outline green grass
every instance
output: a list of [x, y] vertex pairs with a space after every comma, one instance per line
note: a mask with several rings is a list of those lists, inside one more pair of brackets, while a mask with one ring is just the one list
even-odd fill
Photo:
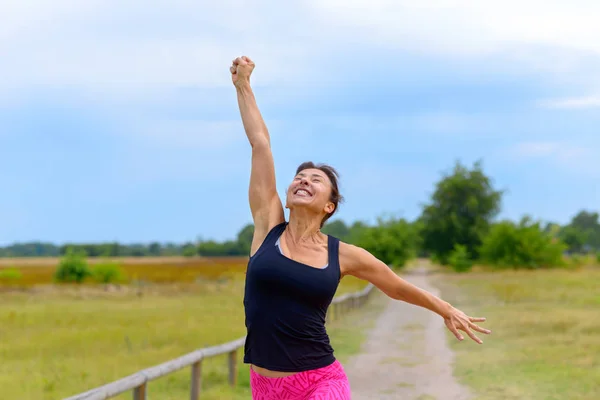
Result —
[[[125, 286], [116, 291], [106, 291], [100, 286], [40, 286], [23, 291], [8, 291], [0, 294], [0, 385], [3, 400], [45, 400], [62, 398], [82, 392], [185, 354], [202, 347], [215, 345], [244, 336], [243, 306], [243, 275], [216, 282], [150, 285], [141, 287]], [[239, 385], [234, 391], [225, 385], [227, 374], [225, 356], [203, 361], [203, 399], [248, 399], [248, 368], [240, 362]], [[369, 320], [363, 313], [372, 309], [370, 305], [328, 326], [340, 357], [357, 350], [361, 339], [361, 330], [356, 328]], [[185, 369], [149, 384], [149, 399], [179, 399], [188, 397], [190, 369]], [[366, 284], [358, 280], [345, 278], [337, 294], [360, 290]], [[131, 399], [131, 393], [125, 393], [117, 399]]]
[[490, 336], [479, 335], [484, 341], [483, 345], [475, 346], [467, 342], [458, 342], [448, 333], [448, 338], [457, 354], [455, 373], [461, 381], [475, 390], [477, 399], [487, 400], [528, 399], [567, 399], [590, 400], [600, 398], [600, 271], [596, 268], [584, 268], [577, 271], [555, 270], [531, 271], [479, 272], [465, 275], [455, 276], [445, 274], [436, 276], [435, 282], [441, 289], [443, 298], [470, 315], [487, 317], [488, 321], [482, 325], [494, 331]]

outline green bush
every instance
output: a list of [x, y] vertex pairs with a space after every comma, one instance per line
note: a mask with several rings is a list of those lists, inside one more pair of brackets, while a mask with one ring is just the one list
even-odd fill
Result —
[[596, 255], [596, 261], [599, 265], [600, 263], [600, 253], [599, 251]]
[[414, 257], [417, 237], [414, 231], [414, 227], [404, 219], [396, 219], [392, 218], [386, 219], [379, 218], [377, 226], [364, 227], [360, 231], [355, 240], [357, 245], [363, 248], [385, 263], [394, 267], [403, 267], [410, 259]]
[[95, 282], [106, 284], [111, 283], [116, 283], [121, 282], [125, 279], [125, 275], [120, 265], [120, 264], [112, 262], [102, 262], [104, 263], [99, 263], [93, 266], [92, 271], [92, 277]]
[[76, 251], [70, 248], [66, 252], [65, 256], [62, 258], [55, 273], [55, 280], [59, 282], [72, 282], [81, 283], [93, 274], [89, 267], [86, 258], [86, 253], [80, 250]]
[[0, 270], [0, 283], [13, 283], [21, 279], [22, 278], [22, 274], [20, 270], [14, 267], [11, 267], [11, 268]]
[[182, 251], [182, 255], [186, 257], [192, 257], [198, 254], [198, 250], [195, 246], [191, 244], [188, 244], [184, 246]]
[[566, 245], [567, 249], [570, 253], [582, 253], [587, 242], [589, 237], [589, 232], [582, 230], [572, 226], [564, 226], [559, 232], [558, 238]]
[[453, 270], [457, 272], [466, 272], [472, 269], [473, 264], [471, 260], [466, 246], [464, 245], [455, 244], [453, 251], [449, 254], [449, 263]]
[[493, 225], [490, 233], [486, 236], [480, 249], [480, 255], [483, 262], [500, 267], [524, 268], [533, 269], [547, 267], [564, 266], [563, 252], [567, 248], [562, 242], [546, 233], [542, 229], [539, 222], [533, 222], [526, 216], [517, 224], [510, 221], [504, 221]]

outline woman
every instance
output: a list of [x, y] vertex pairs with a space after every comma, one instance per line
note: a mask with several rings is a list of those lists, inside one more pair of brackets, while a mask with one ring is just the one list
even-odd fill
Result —
[[316, 165], [309, 162], [301, 165], [287, 191], [285, 207], [290, 210], [289, 221], [285, 222], [283, 206], [276, 190], [276, 181], [269, 133], [257, 106], [250, 84], [250, 77], [255, 65], [248, 57], [241, 57], [234, 60], [230, 69], [236, 92], [243, 125], [252, 149], [252, 163], [249, 190], [249, 201], [255, 228], [247, 272], [244, 301], [247, 332], [244, 362], [250, 364], [252, 395], [254, 400], [297, 399], [330, 399], [343, 400], [350, 399], [350, 387], [344, 370], [334, 356], [325, 327], [325, 315], [342, 276], [351, 275], [370, 282], [391, 298], [426, 308], [440, 315], [448, 328], [459, 340], [463, 340], [460, 329], [478, 343], [482, 342], [472, 331], [490, 334], [489, 330], [476, 326], [485, 318], [472, 318], [431, 294], [414, 286], [399, 277], [384, 263], [363, 249], [343, 242], [320, 231], [325, 221], [335, 213], [342, 198], [339, 193], [336, 170], [326, 165]]

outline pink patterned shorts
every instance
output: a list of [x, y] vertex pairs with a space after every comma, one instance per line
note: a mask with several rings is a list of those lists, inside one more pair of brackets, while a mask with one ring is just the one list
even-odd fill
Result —
[[341, 364], [337, 360], [332, 364], [322, 368], [297, 373], [286, 377], [276, 378], [265, 377], [257, 373], [250, 367], [251, 380], [252, 400], [351, 400], [351, 395], [349, 382]]

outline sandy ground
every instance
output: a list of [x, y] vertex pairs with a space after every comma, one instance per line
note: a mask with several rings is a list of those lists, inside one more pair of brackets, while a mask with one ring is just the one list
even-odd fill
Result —
[[[381, 400], [462, 400], [471, 399], [471, 395], [466, 387], [458, 384], [452, 373], [453, 353], [448, 346], [445, 334], [447, 329], [439, 316], [425, 309], [390, 299], [364, 344], [361, 352], [350, 359], [345, 366], [350, 382], [354, 400], [376, 399]], [[430, 284], [426, 274], [417, 273], [404, 278], [414, 284], [439, 296], [438, 290]]]

